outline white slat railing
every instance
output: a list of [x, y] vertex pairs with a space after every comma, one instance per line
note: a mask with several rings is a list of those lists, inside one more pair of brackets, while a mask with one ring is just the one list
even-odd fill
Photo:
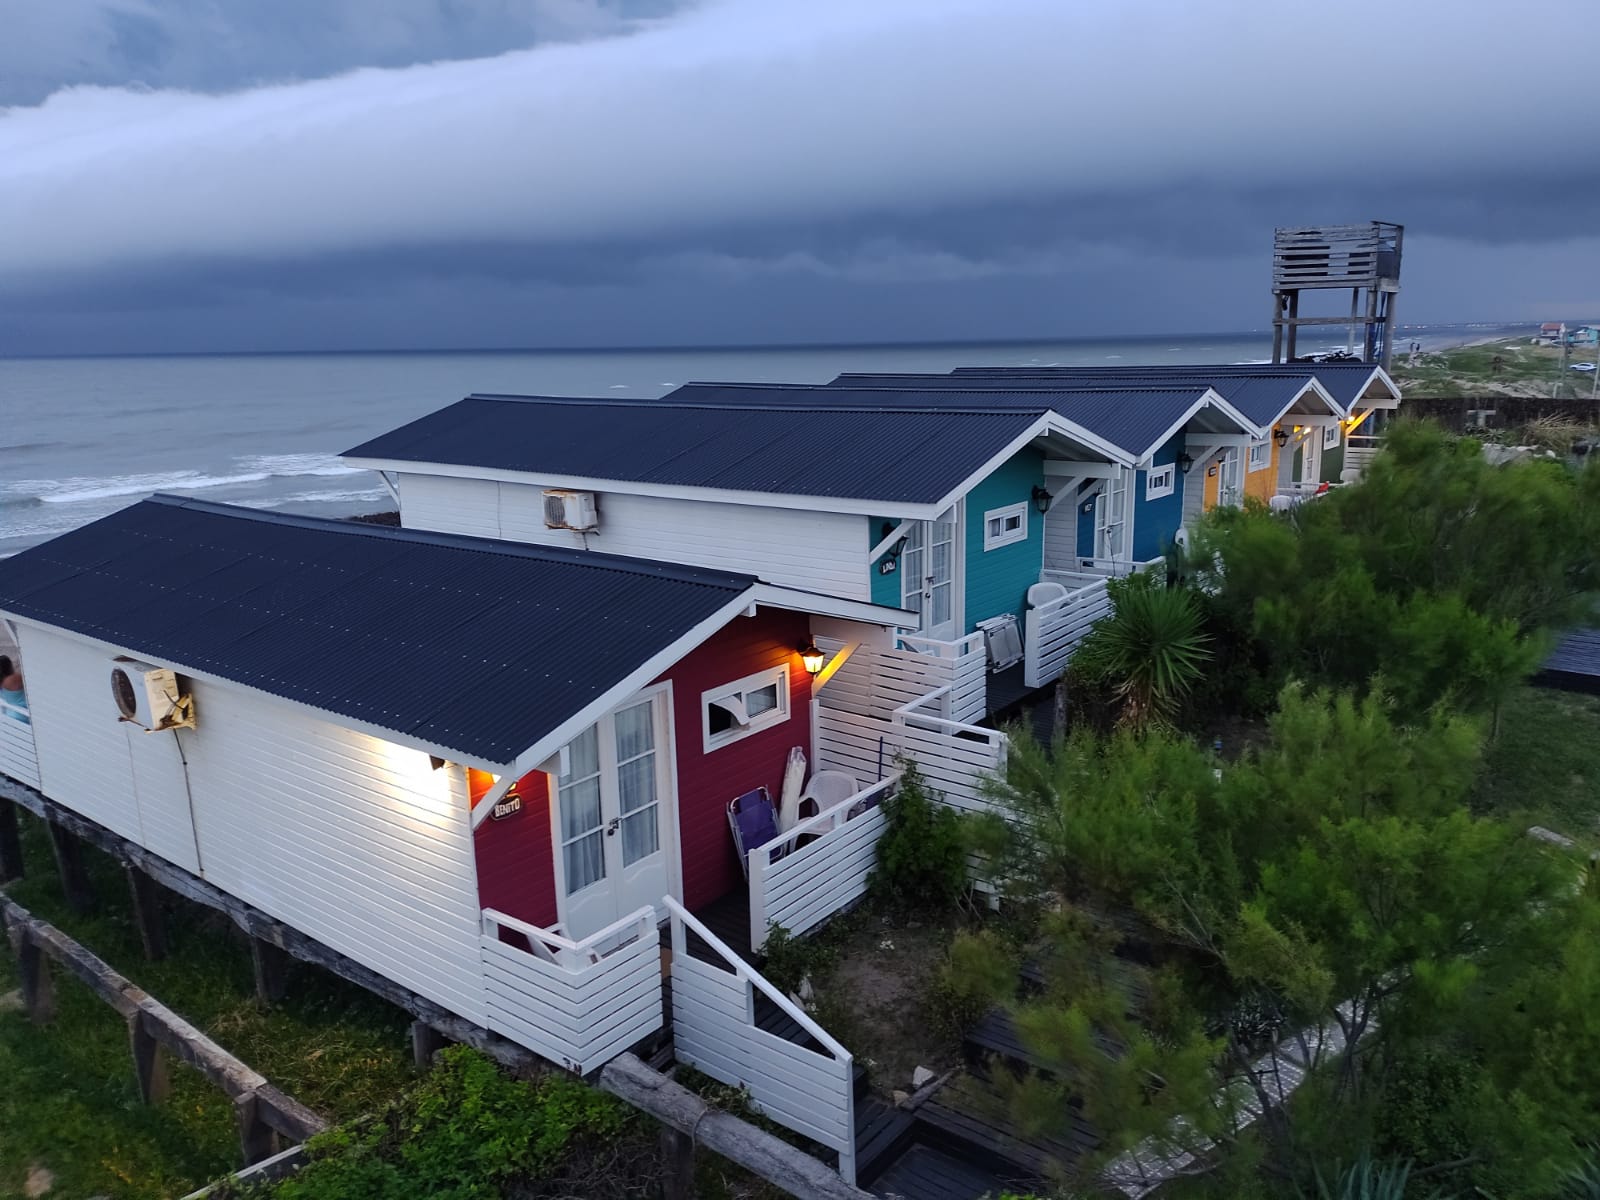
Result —
[[[487, 997], [490, 1029], [581, 1075], [589, 1073], [664, 1025], [662, 976], [656, 909], [648, 905], [578, 942], [553, 930], [534, 926], [493, 909], [484, 909], [480, 942]], [[500, 939], [502, 930], [523, 936], [532, 951]]]
[[965, 811], [987, 811], [991, 806], [982, 798], [981, 780], [1004, 769], [1008, 739], [1003, 732], [941, 717], [942, 697], [936, 692], [896, 710], [892, 723], [897, 751], [915, 763], [929, 787], [950, 807]]
[[36, 750], [30, 716], [26, 708], [0, 701], [0, 772], [37, 790], [40, 786]]
[[[919, 694], [925, 694], [933, 688], [948, 687], [949, 718], [959, 721], [971, 721], [983, 717], [987, 711], [987, 653], [983, 635], [976, 632], [952, 641], [942, 641], [911, 635], [902, 635], [899, 640], [905, 648], [917, 655], [932, 659], [940, 665]], [[903, 696], [902, 703], [916, 697]]]
[[1027, 609], [1024, 621], [1024, 686], [1031, 688], [1044, 687], [1060, 677], [1074, 651], [1096, 622], [1111, 612], [1106, 578], [1100, 578], [1056, 599]]
[[[850, 1185], [855, 1183], [855, 1132], [853, 1055], [671, 897], [663, 898], [671, 918], [673, 1035], [676, 1059], [724, 1083], [747, 1090], [752, 1105], [773, 1120], [838, 1153], [840, 1174]], [[756, 1027], [756, 991], [762, 993], [821, 1047], [816, 1050]], [[691, 957], [686, 939], [690, 929], [726, 964], [726, 969]]]
[[748, 850], [751, 944], [758, 951], [764, 946], [771, 926], [777, 925], [796, 935], [806, 932], [864, 894], [876, 857], [876, 846], [886, 824], [880, 802], [891, 793], [900, 773], [896, 772], [785, 831], [780, 840], [794, 847], [784, 856], [773, 862], [770, 845]]

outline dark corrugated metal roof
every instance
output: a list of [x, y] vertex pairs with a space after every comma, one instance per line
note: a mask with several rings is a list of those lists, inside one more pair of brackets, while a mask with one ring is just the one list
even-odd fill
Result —
[[712, 614], [744, 595], [755, 581], [748, 576], [599, 554], [276, 514], [163, 496], [137, 504], [0, 562], [0, 610], [103, 641], [164, 665], [226, 679], [493, 764], [507, 764]]
[[1206, 387], [1182, 384], [1142, 387], [1056, 386], [1049, 382], [1020, 381], [1015, 387], [996, 386], [978, 377], [969, 387], [948, 376], [907, 376], [905, 385], [851, 386], [852, 377], [844, 376], [830, 385], [790, 385], [690, 383], [667, 395], [663, 401], [704, 403], [746, 396], [743, 402], [811, 408], [824, 405], [862, 409], [876, 407], [979, 409], [990, 407], [1054, 412], [1102, 440], [1137, 458], [1151, 452], [1169, 429], [1205, 395]]
[[1218, 378], [1235, 375], [1272, 375], [1301, 378], [1314, 377], [1346, 410], [1359, 397], [1369, 379], [1380, 369], [1375, 363], [1339, 363], [1237, 364], [1162, 364], [1134, 367], [962, 367], [951, 372], [953, 376], [1018, 374], [1034, 376], [1042, 374], [1084, 374], [1091, 373], [1134, 374], [1149, 377], [1172, 373]]
[[708, 399], [703, 402], [473, 396], [344, 452], [350, 457], [479, 467], [555, 477], [884, 502], [933, 503], [943, 499], [978, 468], [1024, 434], [1046, 408], [979, 406], [967, 412], [945, 404], [920, 409], [891, 403], [841, 412], [843, 405], [778, 405]]

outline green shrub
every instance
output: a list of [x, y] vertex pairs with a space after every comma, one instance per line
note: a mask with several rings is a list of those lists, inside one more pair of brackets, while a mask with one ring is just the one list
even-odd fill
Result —
[[520, 1177], [535, 1178], [554, 1173], [585, 1139], [609, 1143], [634, 1119], [624, 1104], [567, 1076], [552, 1073], [531, 1084], [514, 1081], [480, 1053], [459, 1045], [441, 1053], [437, 1067], [416, 1088], [370, 1120], [332, 1130], [308, 1142], [309, 1162], [297, 1175], [278, 1183], [234, 1194], [278, 1200], [418, 1200], [496, 1200], [508, 1183]]
[[1085, 681], [1109, 685], [1114, 691], [1121, 723], [1137, 728], [1171, 721], [1185, 697], [1203, 676], [1211, 655], [1201, 609], [1195, 595], [1186, 589], [1167, 588], [1145, 573], [1109, 583], [1113, 612], [1095, 626], [1074, 655], [1074, 669]]
[[961, 815], [931, 797], [915, 762], [903, 759], [898, 763], [903, 773], [893, 795], [882, 801], [887, 825], [877, 847], [877, 863], [871, 878], [871, 888], [884, 900], [903, 909], [943, 910], [953, 906], [966, 890], [968, 841]]
[[774, 924], [769, 927], [768, 937], [762, 952], [764, 957], [761, 973], [784, 993], [792, 993], [798, 990], [801, 981], [809, 976], [814, 979], [830, 965], [833, 955], [829, 947], [815, 937], [797, 938], [784, 927]]
[[993, 1005], [1013, 997], [1018, 981], [1016, 955], [1001, 939], [988, 930], [973, 932], [962, 930], [957, 932], [935, 979], [935, 985], [928, 1001], [930, 1022], [938, 1033], [952, 1041], [959, 1041]]

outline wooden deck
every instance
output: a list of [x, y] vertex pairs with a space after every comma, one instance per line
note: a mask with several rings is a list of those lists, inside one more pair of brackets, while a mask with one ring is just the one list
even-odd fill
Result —
[[1600, 695], [1600, 628], [1587, 628], [1572, 631], [1559, 643], [1533, 681], [1536, 685]]

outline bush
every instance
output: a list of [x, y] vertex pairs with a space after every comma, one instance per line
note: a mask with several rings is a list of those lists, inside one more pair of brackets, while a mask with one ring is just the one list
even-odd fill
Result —
[[992, 1006], [1013, 996], [1018, 982], [1016, 955], [996, 935], [986, 931], [958, 931], [939, 970], [929, 1002], [929, 1020], [939, 1035], [958, 1042]]
[[822, 973], [830, 964], [833, 956], [829, 948], [815, 938], [797, 938], [784, 927], [774, 924], [769, 927], [768, 937], [762, 952], [764, 957], [762, 972], [766, 978], [786, 994], [796, 992], [802, 980]]
[[1074, 657], [1074, 671], [1087, 681], [1112, 687], [1123, 724], [1138, 728], [1170, 722], [1184, 698], [1203, 676], [1210, 657], [1209, 636], [1202, 627], [1202, 613], [1195, 596], [1187, 590], [1166, 588], [1148, 575], [1142, 574], [1109, 583], [1113, 611], [1084, 640]]
[[914, 762], [902, 758], [898, 764], [903, 773], [893, 795], [882, 801], [887, 825], [877, 847], [877, 864], [871, 879], [871, 888], [881, 898], [902, 909], [944, 910], [954, 905], [966, 890], [968, 842], [961, 814], [930, 797], [926, 784]]

